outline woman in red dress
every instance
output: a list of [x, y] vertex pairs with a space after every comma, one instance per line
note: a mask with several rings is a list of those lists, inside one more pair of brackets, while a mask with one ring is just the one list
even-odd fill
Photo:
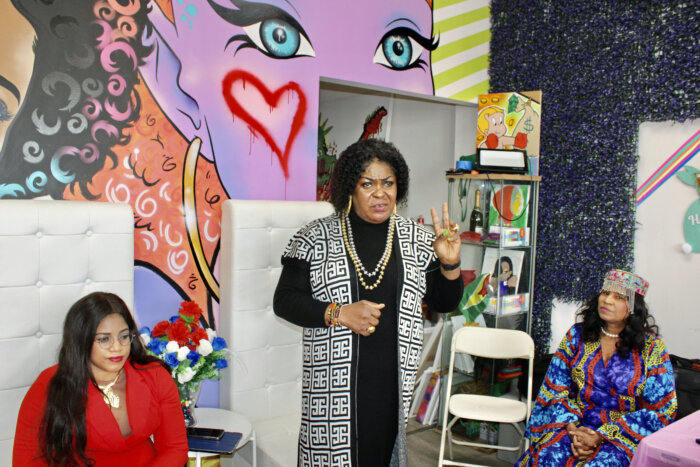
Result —
[[62, 344], [59, 353], [58, 364], [44, 370], [30, 388], [23, 401], [19, 413], [13, 451], [13, 466], [44, 465], [73, 466], [127, 465], [132, 466], [181, 466], [186, 463], [188, 450], [185, 426], [176, 385], [162, 362], [154, 357], [148, 356], [138, 336], [136, 325], [125, 303], [116, 294], [95, 292], [77, 301], [68, 312], [64, 325]]

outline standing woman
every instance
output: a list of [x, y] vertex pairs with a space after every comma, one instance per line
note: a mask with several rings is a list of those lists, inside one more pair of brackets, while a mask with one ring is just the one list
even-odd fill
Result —
[[434, 311], [447, 312], [456, 309], [462, 294], [458, 226], [449, 221], [447, 205], [443, 205], [441, 221], [431, 208], [435, 234], [411, 220], [396, 215], [396, 205], [407, 198], [409, 170], [403, 157], [392, 144], [376, 139], [366, 139], [352, 144], [341, 154], [333, 170], [330, 191], [335, 214], [311, 222], [292, 237], [282, 257], [283, 268], [274, 299], [275, 314], [304, 328], [301, 431], [299, 438], [299, 466], [369, 466], [406, 465], [406, 421], [422, 345], [423, 329], [421, 303], [424, 298]]
[[24, 399], [19, 412], [13, 452], [13, 466], [137, 466], [183, 466], [187, 461], [188, 449], [185, 426], [176, 385], [165, 365], [155, 357], [148, 356], [138, 336], [136, 325], [125, 303], [117, 295], [96, 291], [80, 299], [69, 310], [64, 325], [62, 344], [59, 353], [58, 364], [44, 370], [30, 388]]
[[562, 341], [549, 367], [535, 404], [525, 435], [530, 439], [531, 445], [516, 465], [548, 466], [559, 465], [619, 466], [629, 465], [640, 440], [669, 424], [676, 419], [677, 403], [672, 366], [665, 346], [658, 336], [658, 330], [644, 300], [649, 284], [640, 276], [621, 270], [613, 270], [607, 273], [601, 292], [590, 300], [577, 314], [581, 321], [573, 326]]

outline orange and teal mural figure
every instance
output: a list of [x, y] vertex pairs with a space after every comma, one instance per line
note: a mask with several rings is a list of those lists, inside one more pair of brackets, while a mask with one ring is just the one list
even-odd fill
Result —
[[0, 198], [80, 199], [129, 203], [134, 209], [135, 241], [135, 311], [140, 325], [149, 325], [175, 314], [181, 300], [194, 300], [207, 311], [205, 319], [212, 328], [218, 316], [217, 252], [219, 243], [221, 203], [227, 198], [309, 200], [316, 199], [319, 81], [323, 76], [427, 94], [434, 93], [429, 54], [437, 46], [432, 34], [432, 8], [426, 0], [348, 1], [274, 0], [259, 2], [240, 0], [12, 0], [11, 6], [33, 26], [35, 58], [30, 81], [0, 147]]

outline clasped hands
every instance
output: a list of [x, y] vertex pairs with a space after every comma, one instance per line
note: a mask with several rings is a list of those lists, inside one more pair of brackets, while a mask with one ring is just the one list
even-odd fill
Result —
[[585, 426], [578, 427], [573, 423], [569, 423], [566, 428], [568, 434], [572, 441], [571, 447], [574, 457], [578, 460], [583, 460], [587, 459], [591, 456], [604, 440], [604, 438], [597, 432]]

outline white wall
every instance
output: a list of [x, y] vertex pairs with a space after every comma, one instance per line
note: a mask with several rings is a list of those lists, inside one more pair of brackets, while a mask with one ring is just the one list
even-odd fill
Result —
[[333, 84], [321, 84], [319, 103], [319, 111], [323, 120], [328, 119], [328, 125], [333, 126], [329, 138], [336, 143], [338, 156], [346, 146], [360, 138], [363, 120], [378, 107], [383, 105], [389, 113], [384, 119], [380, 137], [392, 142], [404, 156], [410, 169], [411, 178], [406, 208], [400, 209], [400, 214], [414, 218], [421, 214], [430, 223], [430, 207], [440, 208], [441, 204], [447, 201], [447, 183], [444, 171], [455, 166], [455, 162], [460, 156], [474, 153], [476, 133], [476, 105], [427, 96], [410, 95], [364, 85], [354, 88], [348, 84], [338, 85], [336, 80]]
[[[700, 358], [700, 271], [700, 254], [684, 254], [680, 247], [684, 241], [683, 230], [683, 217], [690, 204], [697, 199], [698, 194], [695, 188], [683, 183], [674, 175], [643, 202], [637, 209], [637, 229], [635, 237], [635, 271], [651, 282], [647, 302], [660, 330], [662, 339], [671, 353], [690, 358]], [[674, 122], [647, 122], [640, 125], [637, 187], [643, 183], [684, 143], [700, 128], [700, 119], [681, 124]], [[552, 338], [549, 351], [554, 351], [567, 329], [574, 321], [574, 314], [579, 304], [565, 304], [555, 300], [552, 313]], [[689, 161], [688, 165], [700, 168], [700, 155]]]
[[[683, 230], [684, 215], [691, 203], [698, 199], [697, 189], [683, 183], [674, 175], [644, 201], [637, 209], [638, 228], [635, 238], [635, 261], [636, 271], [651, 283], [647, 297], [651, 312], [656, 319], [664, 342], [671, 353], [686, 357], [700, 358], [700, 253], [684, 254], [680, 248], [684, 241]], [[640, 128], [639, 148], [638, 185], [643, 183], [684, 143], [700, 128], [700, 119], [681, 124], [672, 122], [643, 123]], [[687, 164], [700, 169], [700, 156], [695, 156]]]

